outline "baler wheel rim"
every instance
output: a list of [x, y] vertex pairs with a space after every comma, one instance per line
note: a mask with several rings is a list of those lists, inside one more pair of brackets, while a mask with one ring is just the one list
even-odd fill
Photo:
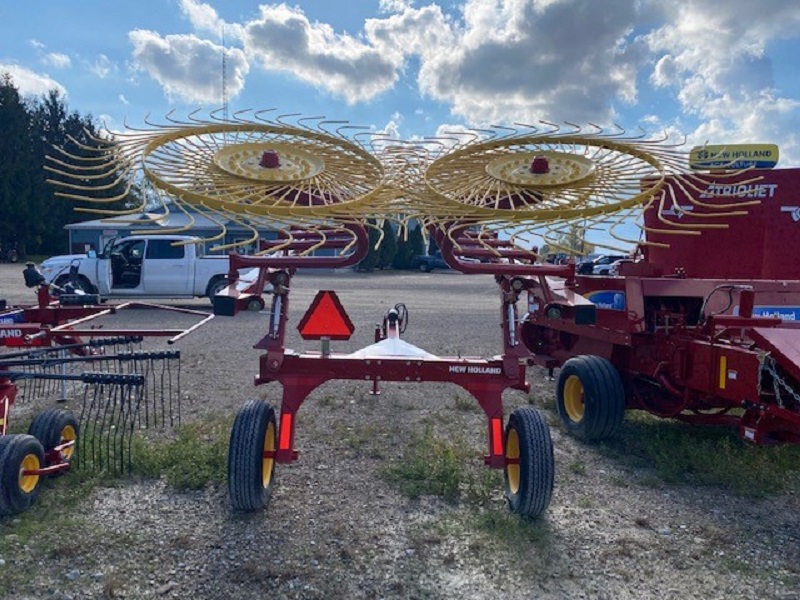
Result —
[[564, 407], [568, 417], [573, 422], [578, 423], [582, 421], [585, 416], [585, 400], [583, 383], [577, 375], [570, 375], [567, 379], [564, 385]]

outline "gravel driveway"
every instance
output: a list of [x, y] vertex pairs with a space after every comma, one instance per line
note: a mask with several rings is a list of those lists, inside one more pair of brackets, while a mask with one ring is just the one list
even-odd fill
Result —
[[[117, 487], [96, 489], [79, 507], [63, 509], [70, 534], [22, 544], [18, 518], [0, 521], [0, 597], [11, 599], [123, 598], [250, 599], [282, 598], [657, 599], [800, 599], [800, 499], [791, 491], [763, 499], [744, 498], [714, 487], [668, 486], [646, 469], [635, 469], [563, 434], [551, 407], [554, 385], [540, 368], [530, 367], [531, 395], [511, 390], [504, 396], [506, 411], [530, 403], [544, 408], [552, 428], [557, 468], [553, 502], [542, 521], [531, 524], [512, 517], [504, 507], [501, 472], [484, 469], [480, 457], [485, 449], [485, 419], [462, 390], [450, 384], [384, 384], [378, 397], [370, 394], [371, 384], [358, 381], [332, 382], [313, 392], [298, 413], [297, 463], [277, 466], [275, 490], [267, 510], [245, 515], [230, 512], [226, 487], [208, 486], [200, 492], [177, 493], [161, 481], [126, 481]], [[467, 276], [451, 272], [359, 274], [349, 272], [301, 273], [293, 279], [288, 347], [318, 350], [318, 343], [300, 341], [295, 327], [318, 289], [335, 289], [357, 329], [351, 341], [332, 343], [335, 352], [350, 352], [374, 342], [374, 326], [395, 302], [406, 303], [411, 317], [405, 340], [437, 355], [492, 356], [500, 351], [500, 311], [496, 286], [490, 276]], [[217, 318], [176, 345], [181, 350], [185, 421], [231, 418], [247, 398], [262, 397], [277, 404], [281, 395], [277, 384], [253, 388], [260, 352], [252, 348], [266, 330], [266, 314], [245, 313], [233, 318]], [[463, 469], [473, 484], [455, 503], [436, 497], [407, 498], [381, 476], [382, 469], [406, 459], [410, 445], [426, 433], [466, 451]], [[0, 295], [13, 303], [31, 303], [34, 295], [22, 285], [21, 265], [0, 265]], [[147, 314], [159, 326], [170, 326], [170, 314]], [[68, 478], [42, 493], [55, 495]], [[14, 416], [25, 419], [29, 406], [20, 407]], [[207, 308], [205, 299], [187, 304]], [[17, 575], [9, 585], [3, 571]]]

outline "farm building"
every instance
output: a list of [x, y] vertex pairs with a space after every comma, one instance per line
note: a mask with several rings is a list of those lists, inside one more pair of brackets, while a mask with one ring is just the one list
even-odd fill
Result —
[[[252, 237], [252, 231], [241, 225], [221, 218], [217, 222], [196, 211], [189, 210], [185, 213], [180, 211], [170, 211], [166, 216], [162, 213], [147, 212], [73, 223], [65, 226], [69, 236], [69, 248], [71, 253], [84, 253], [92, 249], [100, 252], [111, 239], [139, 233], [179, 233], [183, 235], [192, 235], [211, 240], [203, 244], [205, 253], [211, 253], [215, 246], [248, 240]], [[277, 239], [277, 229], [258, 228], [261, 239]], [[254, 243], [251, 247], [243, 246], [235, 250], [240, 253], [251, 253], [255, 248]], [[219, 235], [222, 229], [221, 225], [225, 226], [225, 235], [220, 239], [212, 239]]]

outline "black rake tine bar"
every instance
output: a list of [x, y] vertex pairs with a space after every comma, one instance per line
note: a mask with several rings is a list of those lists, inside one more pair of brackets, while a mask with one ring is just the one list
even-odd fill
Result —
[[168, 360], [180, 358], [180, 350], [173, 350], [171, 351], [141, 352], [125, 352], [112, 355], [98, 354], [100, 355], [76, 356], [68, 356], [56, 358], [32, 358], [13, 360], [6, 360], [5, 356], [0, 361], [0, 374], [3, 368], [15, 367], [34, 366], [46, 367], [74, 363], [86, 363], [104, 361], [116, 361], [123, 362], [133, 360]]
[[79, 374], [34, 373], [22, 371], [10, 371], [6, 372], [0, 371], [3, 378], [7, 378], [13, 381], [30, 379], [37, 380], [72, 381], [79, 381], [86, 384], [93, 385], [126, 385], [139, 386], [144, 385], [145, 381], [144, 376], [136, 374], [124, 374], [87, 372]]
[[143, 336], [119, 336], [115, 337], [92, 339], [86, 342], [53, 346], [49, 347], [39, 347], [32, 349], [11, 353], [6, 353], [1, 356], [3, 360], [8, 359], [21, 358], [25, 357], [34, 358], [44, 354], [59, 352], [63, 350], [73, 350], [85, 348], [94, 348], [117, 345], [128, 345], [142, 342]]

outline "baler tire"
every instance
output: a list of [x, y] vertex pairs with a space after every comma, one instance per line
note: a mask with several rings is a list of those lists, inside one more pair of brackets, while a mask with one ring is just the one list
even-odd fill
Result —
[[22, 475], [23, 469], [38, 469], [44, 466], [44, 451], [40, 442], [32, 436], [24, 434], [10, 434], [0, 439], [0, 489], [0, 515], [11, 515], [20, 513], [26, 510], [35, 502], [40, 489], [41, 477], [37, 475]]
[[626, 405], [624, 388], [618, 371], [609, 360], [595, 355], [584, 355], [570, 358], [562, 367], [557, 384], [556, 401], [558, 414], [569, 433], [580, 439], [587, 441], [599, 441], [612, 437], [622, 424]]
[[[75, 459], [80, 430], [78, 421], [73, 412], [65, 409], [48, 409], [37, 415], [32, 422], [27, 433], [40, 441], [46, 454], [56, 447], [68, 441], [73, 441], [74, 445], [63, 450], [61, 454], [61, 462], [70, 463]], [[50, 477], [56, 477], [62, 475], [65, 471], [55, 471]]]
[[252, 511], [265, 508], [272, 490], [274, 478], [274, 458], [264, 458], [265, 450], [274, 452], [277, 448], [277, 429], [275, 411], [272, 406], [261, 400], [250, 400], [237, 413], [231, 432], [228, 454], [228, 485], [232, 509], [242, 511]]
[[511, 512], [530, 519], [538, 518], [549, 506], [553, 492], [555, 465], [552, 440], [547, 422], [540, 412], [530, 406], [522, 406], [512, 412], [505, 430], [505, 458], [514, 462], [507, 462], [504, 471], [505, 497]]

